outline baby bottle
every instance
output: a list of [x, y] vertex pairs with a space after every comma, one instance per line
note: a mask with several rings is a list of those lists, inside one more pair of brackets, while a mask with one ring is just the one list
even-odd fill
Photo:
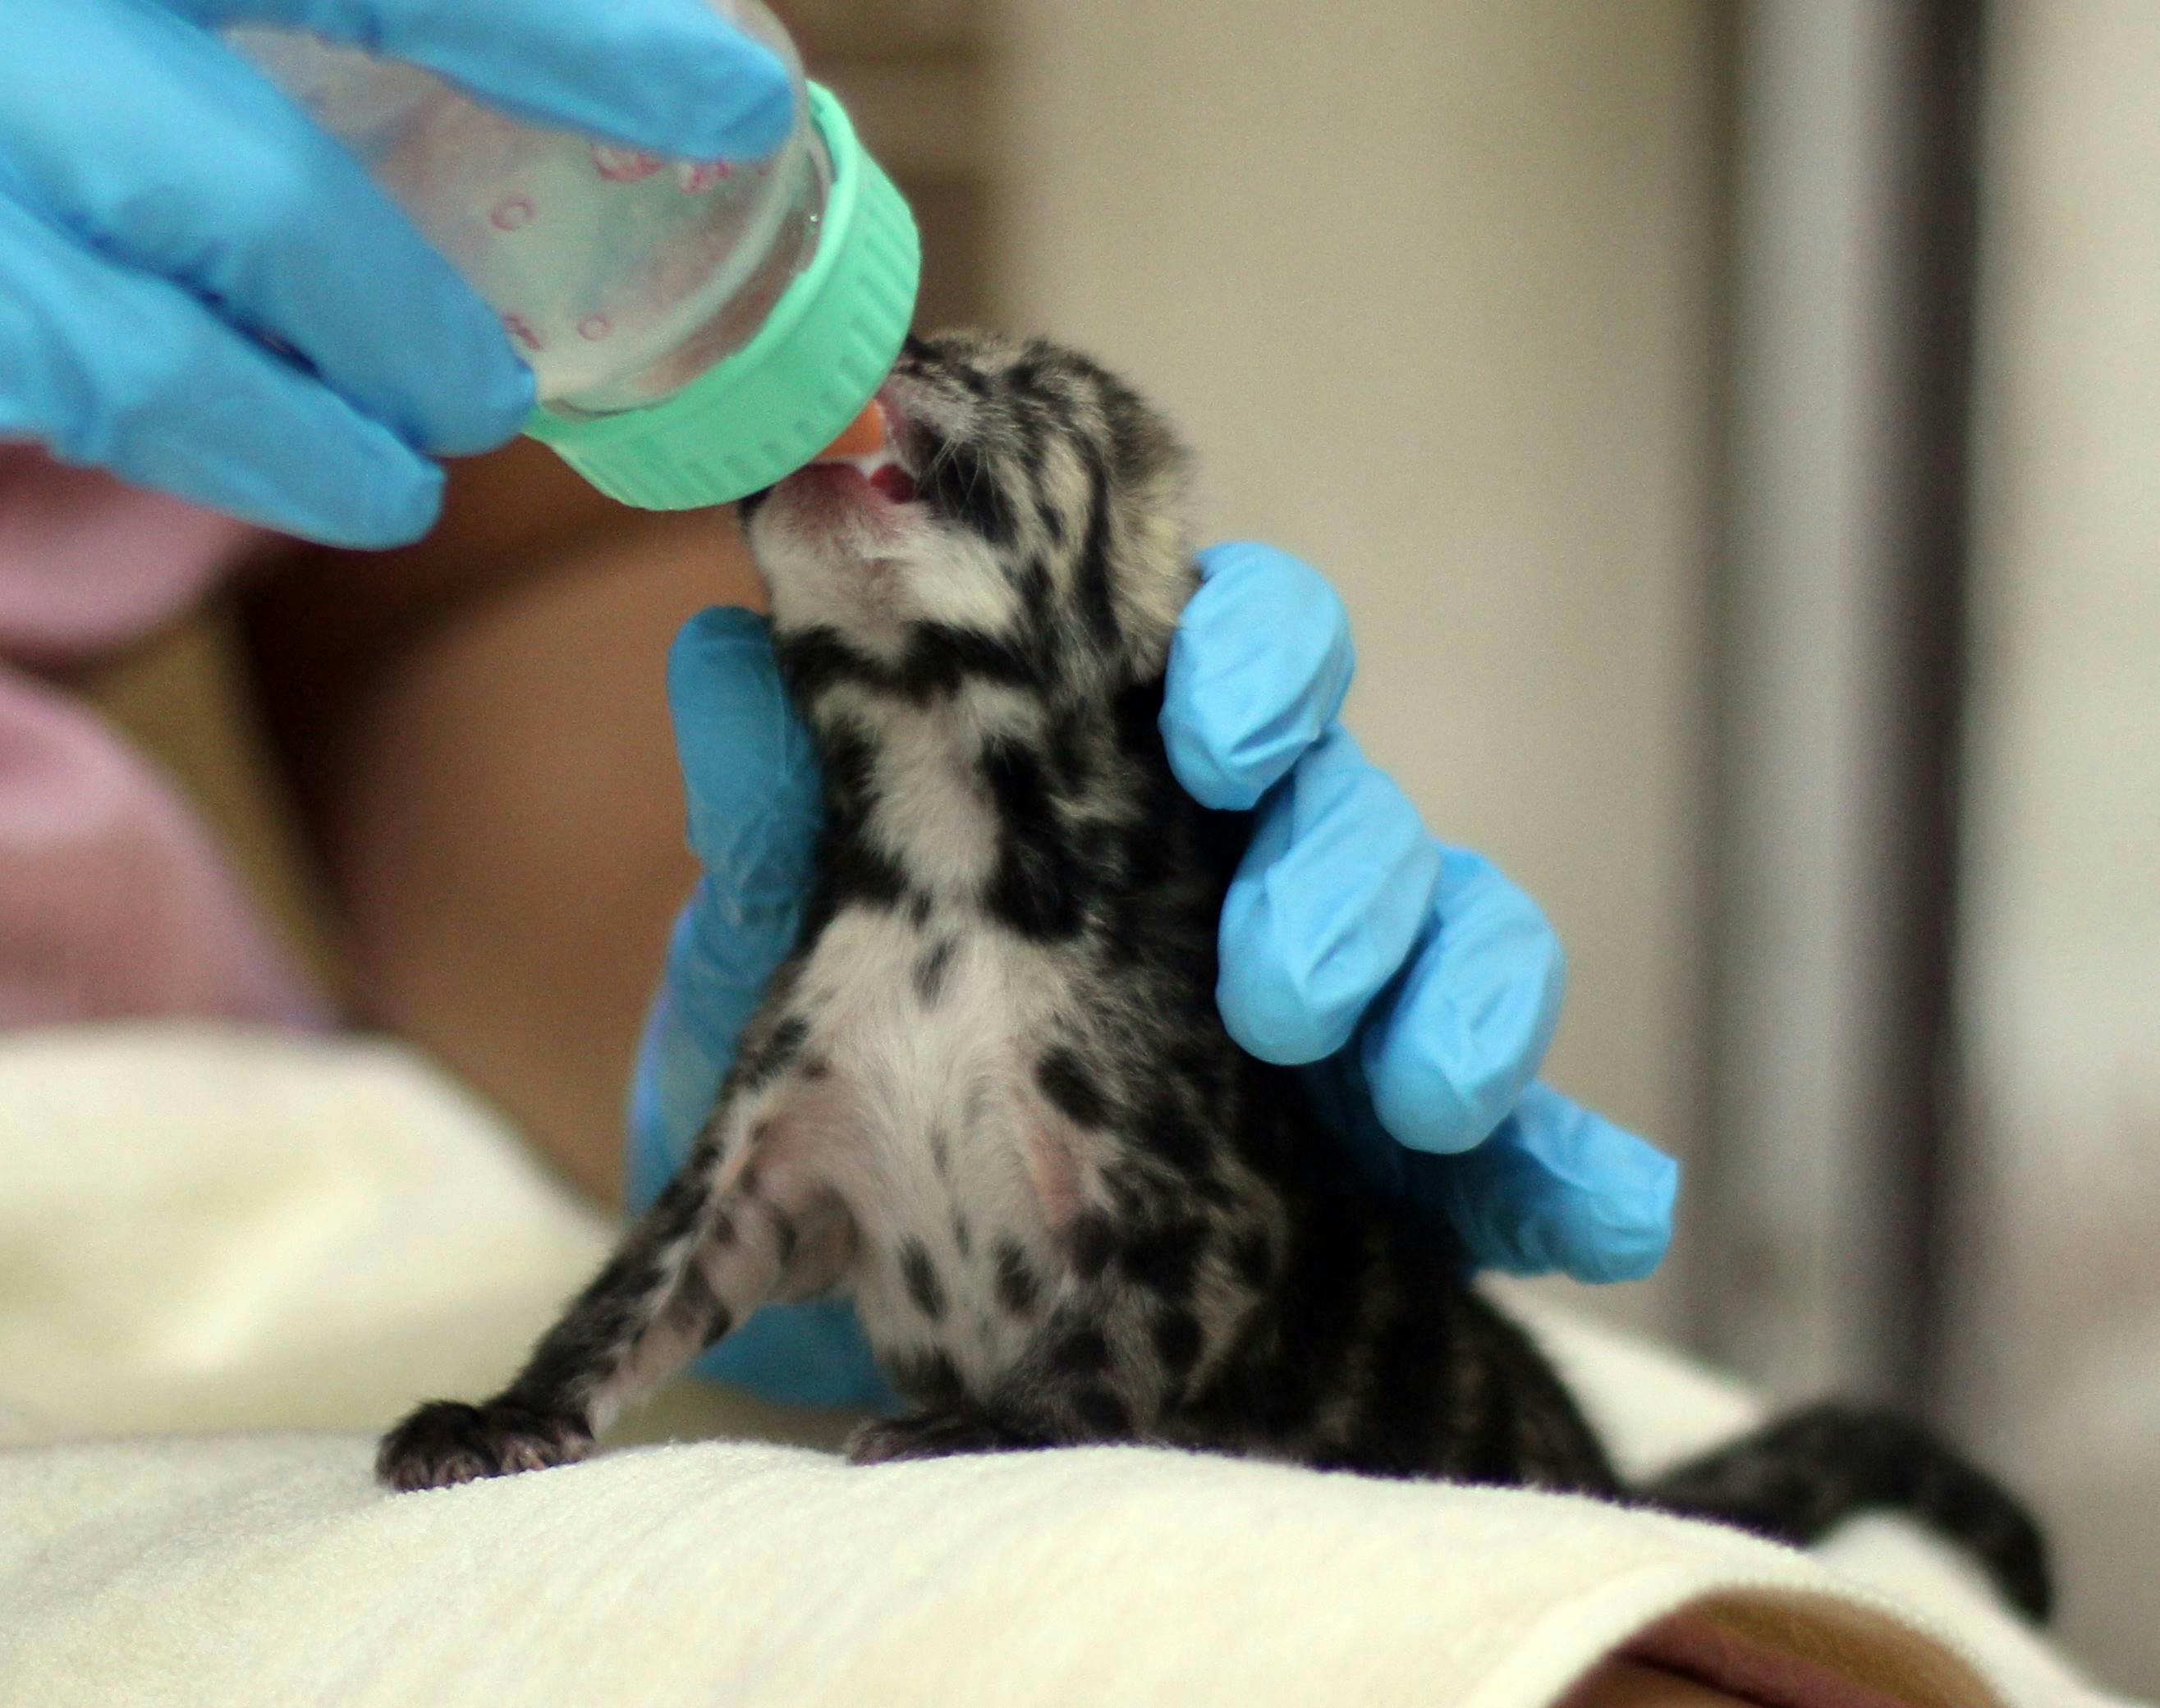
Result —
[[681, 509], [728, 502], [769, 485], [816, 458], [862, 413], [896, 359], [911, 314], [920, 268], [917, 236], [906, 203], [862, 145], [830, 92], [804, 81], [792, 41], [757, 0], [710, 0], [719, 13], [781, 60], [794, 85], [796, 122], [785, 144], [767, 159], [732, 163], [672, 160], [506, 117], [419, 68], [285, 31], [236, 28], [226, 38], [345, 145], [491, 305], [536, 376], [539, 404], [527, 427], [609, 496], [648, 509]]

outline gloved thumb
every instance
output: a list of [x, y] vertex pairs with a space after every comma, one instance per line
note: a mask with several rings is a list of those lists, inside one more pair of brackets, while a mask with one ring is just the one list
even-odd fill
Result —
[[742, 1029], [756, 1009], [771, 975], [796, 945], [820, 818], [819, 780], [813, 748], [784, 692], [765, 624], [746, 611], [716, 608], [691, 620], [671, 651], [667, 683], [688, 799], [690, 841], [705, 871], [670, 937], [662, 984], [649, 1017], [633, 1083], [627, 1191], [633, 1210], [651, 1201], [680, 1163], [711, 1108]]
[[821, 817], [820, 780], [814, 750], [781, 683], [767, 626], [761, 617], [737, 608], [715, 608], [694, 617], [675, 640], [668, 662], [667, 691], [688, 801], [689, 840], [708, 877], [719, 929], [740, 925], [755, 934], [773, 910], [797, 910], [807, 887]]

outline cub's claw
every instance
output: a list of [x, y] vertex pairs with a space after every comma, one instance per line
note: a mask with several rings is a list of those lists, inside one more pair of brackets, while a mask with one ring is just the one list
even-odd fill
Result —
[[456, 1402], [438, 1401], [422, 1405], [383, 1438], [376, 1461], [376, 1476], [387, 1486], [402, 1492], [448, 1487], [465, 1482], [571, 1463], [587, 1456], [592, 1447], [591, 1435], [571, 1418], [499, 1400], [480, 1407]]

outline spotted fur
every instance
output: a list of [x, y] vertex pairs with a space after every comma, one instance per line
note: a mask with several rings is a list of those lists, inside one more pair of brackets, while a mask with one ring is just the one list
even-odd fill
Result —
[[1918, 1432], [1887, 1420], [1827, 1409], [1789, 1420], [1639, 1492], [1623, 1489], [1595, 1434], [1532, 1342], [1470, 1285], [1454, 1238], [1361, 1185], [1288, 1072], [1238, 1049], [1216, 1007], [1218, 917], [1246, 824], [1202, 809], [1175, 783], [1157, 728], [1171, 635], [1197, 579], [1184, 528], [1185, 457], [1164, 419], [1099, 366], [1051, 345], [963, 335], [910, 345], [884, 395], [906, 492], [850, 467], [807, 470], [746, 506], [750, 540], [769, 583], [781, 666], [823, 759], [828, 819], [802, 940], [750, 1029], [710, 1122], [679, 1175], [504, 1394], [483, 1406], [429, 1405], [386, 1439], [380, 1470], [397, 1487], [434, 1485], [580, 1457], [624, 1402], [771, 1300], [845, 1291], [909, 1411], [856, 1435], [859, 1461], [1083, 1442], [1146, 1441], [1379, 1474], [1523, 1485], [1636, 1499], [1802, 1541], [1867, 1504], [1907, 1508], [1975, 1546], [2015, 1601], [2038, 1612], [2048, 1594], [2037, 1531], [2007, 1495]]

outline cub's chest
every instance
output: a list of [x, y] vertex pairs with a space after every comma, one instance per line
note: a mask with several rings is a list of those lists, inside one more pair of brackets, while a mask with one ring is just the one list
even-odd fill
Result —
[[948, 1139], [987, 1128], [994, 1110], [975, 1106], [1018, 1093], [1031, 1076], [1033, 1061], [1051, 1045], [1076, 1009], [1073, 975], [1058, 958], [921, 899], [896, 904], [844, 907], [823, 932], [800, 971], [788, 1005], [805, 1022], [810, 1049], [854, 1100], [863, 1140], [880, 1152], [893, 1146], [911, 1155], [933, 1118], [953, 1124]]

